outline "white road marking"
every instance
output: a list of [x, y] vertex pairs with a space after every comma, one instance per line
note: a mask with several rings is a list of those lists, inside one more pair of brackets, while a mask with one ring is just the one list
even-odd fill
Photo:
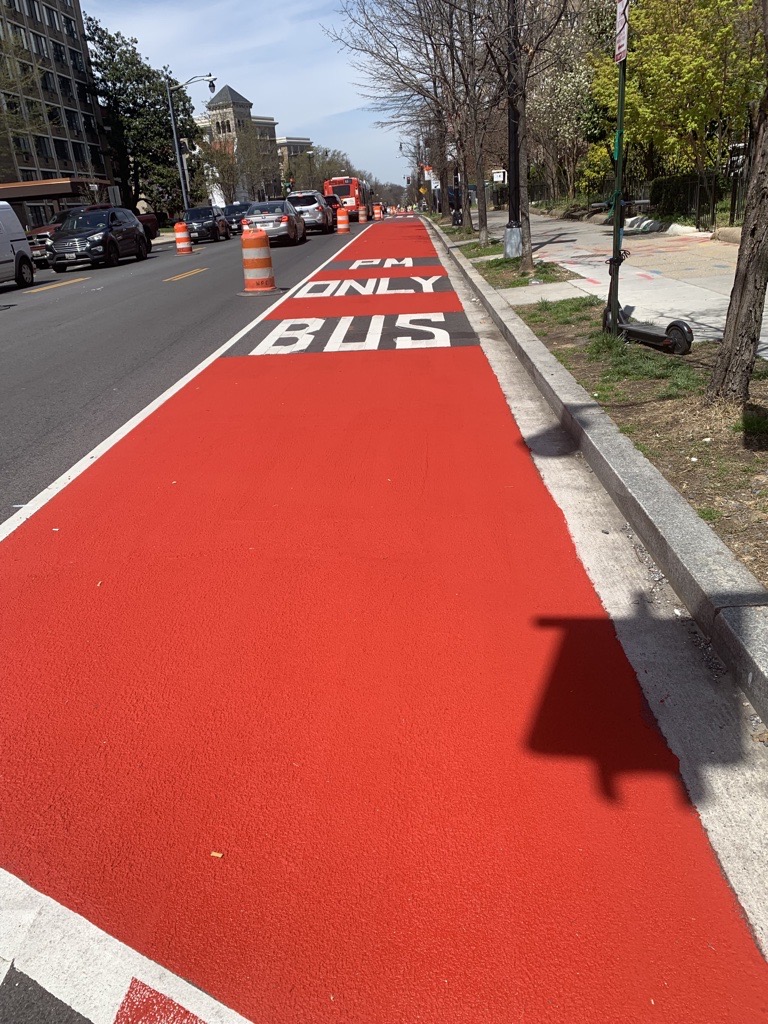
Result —
[[282, 302], [288, 298], [328, 264], [337, 260], [347, 247], [355, 242], [363, 232], [359, 231], [350, 238], [342, 248], [335, 252], [323, 263], [313, 270], [219, 348], [114, 432], [36, 496], [25, 506], [0, 525], [0, 542], [6, 538], [61, 491], [167, 401], [245, 336]]
[[58, 999], [95, 1024], [112, 1024], [133, 978], [143, 982], [210, 1024], [250, 1024], [246, 1019], [197, 988], [107, 934], [84, 918], [30, 887], [0, 868], [0, 903], [4, 908], [0, 920], [0, 981], [7, 971], [10, 963]]

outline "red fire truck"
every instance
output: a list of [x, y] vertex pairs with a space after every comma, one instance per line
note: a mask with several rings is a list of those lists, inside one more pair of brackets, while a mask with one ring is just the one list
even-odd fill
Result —
[[337, 176], [323, 182], [323, 195], [336, 194], [349, 214], [350, 220], [358, 220], [360, 208], [365, 208], [369, 219], [373, 218], [372, 200], [369, 186], [366, 181], [355, 177]]

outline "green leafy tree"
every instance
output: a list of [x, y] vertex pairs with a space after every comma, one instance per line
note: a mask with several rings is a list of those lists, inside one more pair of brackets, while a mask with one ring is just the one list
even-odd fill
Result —
[[[152, 68], [139, 52], [137, 39], [110, 32], [93, 17], [85, 17], [85, 24], [94, 75], [96, 94], [102, 107], [104, 123], [111, 149], [114, 169], [125, 203], [134, 208], [143, 197], [156, 209], [181, 210], [182, 202], [166, 88], [167, 79], [173, 87], [178, 85], [167, 67], [160, 70]], [[175, 88], [172, 92], [179, 136], [194, 142], [201, 134], [192, 117], [193, 107], [184, 89]]]

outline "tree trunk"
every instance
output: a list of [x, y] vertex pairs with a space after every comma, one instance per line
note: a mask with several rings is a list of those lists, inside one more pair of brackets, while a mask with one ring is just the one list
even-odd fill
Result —
[[479, 244], [485, 247], [488, 243], [488, 230], [487, 209], [484, 182], [484, 162], [482, 144], [475, 136], [474, 145], [474, 152], [475, 174], [477, 183]]
[[529, 194], [528, 137], [527, 108], [525, 90], [520, 88], [518, 94], [518, 102], [519, 172], [521, 239], [522, 250], [520, 271], [524, 273], [533, 273], [534, 269], [530, 223], [529, 204]]
[[723, 341], [708, 389], [708, 400], [722, 399], [742, 406], [748, 401], [750, 380], [754, 367], [759, 342], [768, 281], [768, 232], [765, 227], [768, 222], [768, 89], [766, 89], [759, 108], [755, 128], [755, 146], [746, 199], [745, 211], [734, 282], [729, 304]]

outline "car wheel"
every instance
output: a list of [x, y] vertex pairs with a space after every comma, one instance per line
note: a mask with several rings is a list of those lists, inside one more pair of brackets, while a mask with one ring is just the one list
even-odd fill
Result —
[[106, 266], [111, 268], [117, 266], [119, 262], [119, 251], [115, 243], [111, 242], [108, 246], [104, 262]]
[[147, 247], [146, 242], [142, 239], [138, 239], [137, 243], [136, 260], [140, 262], [147, 259]]
[[305, 227], [300, 238], [300, 244], [302, 244], [306, 243], [308, 236], [306, 228]]
[[18, 287], [22, 288], [31, 286], [34, 282], [34, 269], [32, 263], [24, 255], [20, 260], [16, 271], [15, 280]]
[[152, 240], [148, 238], [146, 240], [146, 248], [147, 254], [151, 253], [152, 249]]
[[230, 240], [232, 236], [232, 233], [229, 227], [230, 226], [227, 226], [225, 234], [225, 240]]
[[219, 231], [218, 226], [215, 226], [212, 238], [212, 241], [218, 243], [221, 239]]

